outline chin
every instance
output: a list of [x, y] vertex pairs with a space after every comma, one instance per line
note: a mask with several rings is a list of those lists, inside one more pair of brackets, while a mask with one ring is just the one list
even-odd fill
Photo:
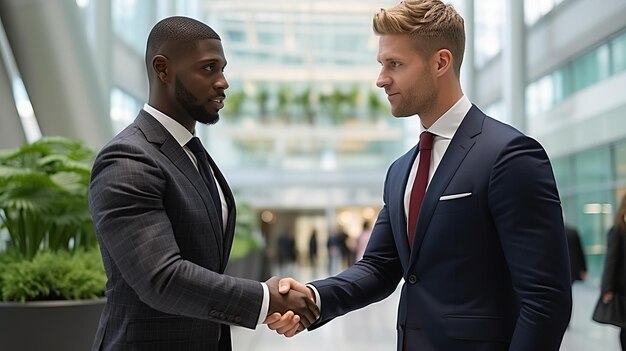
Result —
[[220, 118], [219, 114], [211, 114], [207, 113], [200, 116], [196, 116], [195, 120], [200, 123], [206, 125], [212, 125], [217, 123], [218, 122]]

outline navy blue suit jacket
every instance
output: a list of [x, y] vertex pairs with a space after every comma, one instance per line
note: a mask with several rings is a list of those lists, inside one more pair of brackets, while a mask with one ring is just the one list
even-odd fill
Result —
[[404, 195], [410, 169], [418, 152], [417, 146], [396, 160], [389, 168], [384, 186], [384, 205], [378, 217], [363, 259], [337, 276], [312, 283], [320, 294], [322, 310], [320, 320], [309, 329], [314, 329], [336, 317], [387, 297], [395, 290], [400, 280], [404, 278], [398, 312], [398, 351], [405, 342], [409, 350], [508, 350], [543, 351], [558, 350], [571, 313], [571, 293], [568, 257], [560, 202], [549, 160], [540, 144], [511, 127], [485, 115], [473, 105], [457, 130], [428, 187], [417, 223], [412, 251], [409, 247], [405, 218]]

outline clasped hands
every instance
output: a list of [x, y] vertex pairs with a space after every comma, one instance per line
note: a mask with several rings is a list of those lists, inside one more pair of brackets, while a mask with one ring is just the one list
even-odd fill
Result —
[[320, 311], [315, 302], [315, 298], [312, 291], [303, 284], [291, 278], [280, 279], [277, 277], [272, 277], [265, 282], [268, 287], [270, 296], [269, 311], [267, 316], [263, 323], [267, 324], [269, 328], [286, 337], [291, 337], [307, 328], [319, 318]]

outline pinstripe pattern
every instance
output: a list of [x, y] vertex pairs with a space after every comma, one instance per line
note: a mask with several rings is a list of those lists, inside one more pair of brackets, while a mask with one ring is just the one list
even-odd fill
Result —
[[229, 205], [225, 233], [221, 231], [216, 210], [210, 205], [212, 200], [202, 179], [183, 149], [161, 124], [143, 110], [136, 120], [103, 148], [94, 165], [89, 196], [90, 210], [93, 217], [107, 275], [107, 303], [102, 314], [93, 350], [230, 350], [230, 336], [227, 324], [231, 324], [254, 328], [258, 319], [263, 293], [259, 282], [222, 275], [226, 265], [234, 234], [235, 212], [233, 196], [223, 176], [216, 165], [211, 164]]

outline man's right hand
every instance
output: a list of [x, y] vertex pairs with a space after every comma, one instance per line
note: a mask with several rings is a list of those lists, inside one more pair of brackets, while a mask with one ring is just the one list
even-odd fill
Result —
[[310, 294], [305, 293], [287, 288], [288, 291], [282, 292], [279, 291], [279, 278], [275, 277], [272, 277], [265, 282], [268, 286], [270, 297], [270, 301], [268, 315], [277, 312], [283, 315], [286, 315], [288, 311], [291, 311], [300, 317], [300, 323], [304, 329], [306, 328], [319, 318], [320, 311]]

